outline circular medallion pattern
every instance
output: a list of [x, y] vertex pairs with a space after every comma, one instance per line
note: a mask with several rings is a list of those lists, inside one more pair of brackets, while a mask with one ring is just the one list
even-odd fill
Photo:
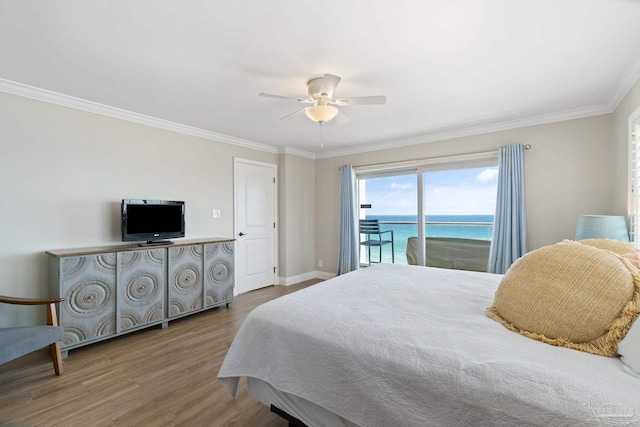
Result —
[[173, 277], [174, 279], [174, 287], [177, 291], [181, 293], [188, 294], [196, 288], [200, 282], [199, 270], [198, 266], [191, 264], [184, 264], [179, 267], [176, 271]]
[[110, 314], [102, 318], [97, 324], [94, 329], [93, 335], [97, 337], [102, 336], [110, 335], [115, 333], [115, 320], [114, 315]]
[[61, 343], [61, 347], [67, 347], [79, 342], [85, 340], [89, 338], [90, 334], [89, 330], [83, 325], [74, 323], [65, 323], [64, 328], [64, 337]]
[[61, 275], [63, 280], [69, 280], [74, 278], [84, 272], [89, 265], [91, 261], [86, 257], [67, 257], [62, 260], [61, 267]]
[[207, 245], [206, 246], [206, 254], [207, 258], [211, 258], [218, 252], [220, 244], [209, 244]]
[[224, 301], [228, 301], [232, 299], [233, 297], [233, 287], [226, 289], [224, 293], [223, 292], [222, 300]]
[[152, 265], [158, 265], [162, 266], [163, 265], [164, 255], [163, 257], [164, 251], [161, 249], [157, 249], [153, 250], [150, 250], [144, 251], [144, 257], [147, 262], [148, 263]]
[[116, 253], [111, 253], [107, 254], [99, 255], [93, 259], [93, 263], [96, 268], [102, 272], [110, 274], [114, 274], [116, 267]]
[[183, 258], [183, 257], [185, 253], [184, 247], [171, 247], [173, 248], [169, 248], [169, 257], [171, 261], [178, 261]]
[[215, 293], [211, 291], [207, 291], [206, 298], [206, 306], [210, 306], [216, 303], [216, 297]]
[[233, 254], [234, 252], [234, 243], [232, 242], [225, 242], [223, 245], [224, 251], [228, 253], [229, 254]]
[[131, 310], [122, 310], [120, 319], [121, 327], [123, 330], [132, 328], [142, 323], [142, 319], [139, 314]]
[[216, 260], [216, 263], [211, 266], [209, 270], [209, 278], [211, 282], [215, 285], [221, 284], [225, 282], [230, 279], [232, 270], [231, 266], [229, 262], [225, 260]]
[[121, 267], [123, 271], [126, 271], [138, 263], [141, 257], [139, 251], [132, 251], [128, 252], [124, 252], [120, 253], [121, 263]]
[[156, 297], [159, 292], [159, 279], [153, 272], [139, 272], [131, 277], [126, 283], [124, 287], [123, 297], [127, 303], [136, 306], [148, 305]]
[[154, 322], [152, 321], [162, 320], [164, 316], [163, 315], [162, 303], [156, 303], [148, 309], [144, 316], [144, 319], [145, 323]]
[[192, 256], [196, 258], [197, 259], [202, 259], [203, 255], [203, 245], [194, 245], [189, 247], [192, 254]]
[[73, 316], [78, 317], [93, 317], [103, 312], [109, 305], [109, 301], [111, 300], [112, 290], [109, 283], [105, 280], [100, 278], [88, 278], [88, 279], [80, 281], [71, 287], [65, 296], [65, 301], [64, 306], [66, 311]]
[[183, 301], [175, 299], [172, 299], [169, 304], [169, 317], [173, 317], [182, 313], [186, 312], [187, 308], [185, 303]]

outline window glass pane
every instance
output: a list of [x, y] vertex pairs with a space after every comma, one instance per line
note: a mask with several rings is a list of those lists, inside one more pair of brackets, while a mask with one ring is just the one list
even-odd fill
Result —
[[[382, 231], [393, 230], [394, 250], [394, 263], [407, 264], [406, 247], [408, 238], [417, 235], [417, 176], [413, 174], [380, 178], [361, 179], [359, 191], [360, 195], [360, 204], [368, 206], [360, 209], [360, 219], [379, 219]], [[382, 246], [382, 262], [392, 263], [391, 244]], [[365, 264], [369, 263], [369, 247], [361, 245], [361, 262]], [[371, 250], [371, 262], [378, 262], [380, 258], [380, 248], [373, 246]], [[383, 233], [382, 239], [389, 240], [391, 233]], [[368, 236], [361, 234], [361, 241], [365, 241]], [[370, 236], [376, 240], [379, 236]]]
[[426, 222], [425, 227], [425, 266], [454, 269], [480, 271], [487, 271], [492, 234], [497, 193], [498, 166], [491, 167], [469, 168], [444, 171], [432, 171], [423, 173], [424, 189], [423, 201]]
[[491, 240], [496, 203], [498, 166], [428, 172], [424, 173], [424, 198], [426, 226], [425, 237], [440, 237]]

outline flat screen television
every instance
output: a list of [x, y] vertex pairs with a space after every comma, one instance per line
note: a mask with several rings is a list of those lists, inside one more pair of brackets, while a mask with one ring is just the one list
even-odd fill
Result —
[[139, 241], [146, 241], [140, 245], [148, 245], [167, 244], [171, 243], [168, 239], [185, 237], [185, 201], [146, 200], [142, 199], [123, 199], [121, 206], [121, 221], [122, 241], [126, 242]]

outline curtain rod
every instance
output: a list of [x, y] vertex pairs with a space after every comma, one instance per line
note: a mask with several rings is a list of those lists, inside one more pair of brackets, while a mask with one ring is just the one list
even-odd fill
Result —
[[[419, 162], [424, 161], [442, 159], [451, 159], [474, 156], [485, 156], [498, 155], [500, 150], [496, 150], [494, 151], [480, 152], [455, 155], [426, 158], [408, 160], [404, 161], [372, 164], [352, 166], [355, 168], [360, 168], [395, 165], [402, 166], [406, 163], [406, 166], [410, 166]], [[532, 148], [531, 144], [526, 144], [522, 146], [524, 150], [529, 150]]]

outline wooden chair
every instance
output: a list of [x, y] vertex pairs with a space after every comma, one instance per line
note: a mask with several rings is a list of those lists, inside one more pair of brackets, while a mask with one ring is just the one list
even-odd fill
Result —
[[[368, 255], [369, 265], [371, 265], [371, 247], [374, 246], [379, 248], [379, 263], [382, 263], [382, 247], [387, 244], [391, 244], [392, 263], [395, 263], [394, 254], [394, 249], [393, 230], [380, 231], [379, 220], [376, 219], [372, 220], [360, 220], [359, 229], [360, 234], [365, 234], [366, 236], [365, 240], [361, 241], [360, 245], [368, 248]], [[382, 235], [386, 233], [390, 233], [390, 240], [383, 240]], [[377, 239], [374, 239], [370, 236], [377, 236]]]
[[48, 345], [50, 349], [51, 356], [56, 375], [63, 375], [63, 369], [60, 342], [64, 336], [64, 329], [58, 325], [56, 309], [55, 304], [65, 300], [60, 298], [48, 299], [40, 299], [20, 298], [0, 296], [0, 303], [23, 305], [47, 305], [47, 325], [0, 328], [0, 364], [4, 363], [22, 356], [39, 349]]

